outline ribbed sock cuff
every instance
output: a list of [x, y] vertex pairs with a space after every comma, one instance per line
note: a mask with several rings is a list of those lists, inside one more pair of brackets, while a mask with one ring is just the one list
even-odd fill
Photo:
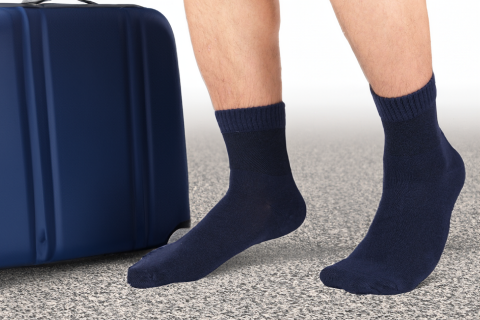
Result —
[[285, 128], [285, 105], [282, 101], [278, 103], [266, 106], [224, 110], [215, 111], [215, 115], [221, 131], [223, 133], [260, 131], [278, 128]]
[[436, 95], [435, 79], [433, 73], [430, 81], [422, 88], [415, 92], [401, 97], [391, 98], [385, 98], [377, 95], [370, 86], [370, 90], [377, 108], [379, 114], [382, 120], [393, 122], [407, 121], [416, 117], [432, 107], [435, 103]]

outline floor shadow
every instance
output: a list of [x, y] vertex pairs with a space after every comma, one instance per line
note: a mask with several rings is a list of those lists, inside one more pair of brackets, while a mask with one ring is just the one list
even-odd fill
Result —
[[310, 244], [307, 246], [301, 243], [280, 242], [276, 243], [272, 241], [260, 244], [250, 248], [239, 254], [226, 262], [208, 276], [223, 275], [229, 273], [236, 272], [249, 267], [285, 264], [296, 261], [317, 261], [322, 260], [333, 255], [337, 256], [341, 256], [343, 251], [348, 252], [351, 248], [337, 248], [321, 246], [320, 244], [317, 246]]
[[437, 281], [437, 279], [436, 275], [432, 274], [419, 284], [416, 289], [419, 289], [429, 285]]

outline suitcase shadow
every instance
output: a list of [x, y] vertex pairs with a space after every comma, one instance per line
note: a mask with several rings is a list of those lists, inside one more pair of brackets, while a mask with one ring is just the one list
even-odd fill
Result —
[[[129, 252], [108, 254], [97, 256], [50, 263], [36, 266], [29, 266], [0, 270], [0, 290], [22, 285], [28, 285], [31, 281], [40, 282], [63, 281], [84, 274], [90, 274], [93, 278], [97, 275], [104, 275], [109, 274], [120, 281], [126, 281], [124, 278], [129, 267], [138, 261], [146, 254], [155, 248]], [[326, 255], [330, 250], [322, 243], [311, 243], [307, 244], [283, 238], [279, 238], [258, 244], [244, 251], [226, 262], [210, 274], [206, 278], [226, 275], [240, 272], [244, 269], [251, 267], [267, 267], [279, 264], [302, 263], [306, 261], [318, 262], [318, 258]], [[176, 242], [191, 229], [178, 229], [170, 238], [168, 243]]]
[[[77, 273], [84, 273], [94, 269], [97, 271], [110, 266], [115, 266], [126, 273], [129, 266], [135, 263], [139, 260], [146, 254], [156, 248], [150, 248], [137, 251], [107, 254], [90, 257], [55, 262], [39, 265], [12, 268], [0, 270], [0, 289], [5, 289], [21, 285], [27, 285], [31, 282], [37, 282], [44, 281], [49, 282], [53, 280], [62, 280], [62, 278], [69, 278], [73, 276]], [[112, 272], [107, 269], [106, 272]]]
[[[95, 256], [55, 262], [31, 266], [18, 267], [0, 270], [0, 289], [5, 289], [25, 284], [31, 281], [46, 281], [57, 280], [63, 276], [73, 274], [76, 272], [83, 272], [93, 269], [100, 269], [105, 268], [109, 269], [109, 266], [116, 266], [126, 275], [129, 266], [133, 265], [149, 252], [157, 248], [157, 247], [146, 249], [127, 252], [106, 254]], [[170, 237], [168, 243], [175, 242], [186, 234], [191, 228], [182, 228], [175, 231]]]
[[[3, 289], [24, 284], [29, 281], [50, 280], [57, 279], [63, 275], [68, 275], [77, 272], [84, 272], [88, 269], [100, 269], [103, 267], [112, 265], [121, 266], [122, 270], [126, 273], [129, 267], [138, 261], [149, 252], [157, 248], [157, 247], [152, 248], [127, 252], [106, 254], [95, 256], [55, 262], [38, 265], [12, 268], [0, 270], [0, 289]], [[182, 228], [175, 231], [169, 239], [168, 243], [176, 242], [191, 229]]]

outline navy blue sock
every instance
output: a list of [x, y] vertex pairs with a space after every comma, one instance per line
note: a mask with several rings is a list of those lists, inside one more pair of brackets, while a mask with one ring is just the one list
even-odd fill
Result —
[[382, 98], [372, 92], [385, 132], [383, 192], [378, 210], [365, 237], [352, 253], [345, 259], [321, 271], [320, 278], [326, 286], [343, 289], [351, 293], [388, 295], [404, 293], [412, 290], [432, 272], [439, 261], [448, 236], [451, 213], [465, 180], [465, 171], [462, 159], [446, 139], [437, 122], [435, 81], [433, 75], [431, 80], [421, 89], [411, 94], [397, 98]]
[[293, 179], [287, 153], [285, 135], [285, 106], [282, 102], [271, 106], [216, 111], [215, 114], [226, 144], [230, 167], [230, 178], [228, 191], [218, 204], [193, 228], [179, 240], [156, 249], [145, 256], [128, 270], [128, 283], [135, 288], [145, 288], [165, 285], [170, 283], [194, 281], [203, 278], [235, 255], [256, 244], [283, 236], [297, 229], [304, 221], [306, 214], [306, 205]]

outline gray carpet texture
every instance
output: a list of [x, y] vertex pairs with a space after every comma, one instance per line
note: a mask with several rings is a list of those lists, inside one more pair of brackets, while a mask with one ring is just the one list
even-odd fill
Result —
[[[348, 256], [366, 233], [380, 200], [382, 188], [383, 131], [379, 120], [374, 129], [362, 128], [344, 133], [342, 128], [331, 126], [327, 129], [313, 126], [287, 126], [287, 143], [293, 174], [307, 204], [307, 219], [299, 229], [287, 236], [257, 245], [234, 257], [205, 278], [195, 282], [172, 284], [162, 287], [143, 290], [131, 288], [126, 282], [127, 269], [149, 251], [147, 250], [94, 257], [46, 265], [0, 270], [0, 319], [480, 319], [480, 238], [479, 234], [480, 154], [480, 130], [475, 132], [459, 129], [444, 130], [449, 140], [464, 158], [467, 171], [467, 180], [453, 212], [449, 238], [441, 261], [433, 273], [412, 292], [393, 296], [356, 295], [324, 286], [318, 277], [322, 268]], [[207, 130], [191, 128], [187, 129], [187, 145], [192, 225], [198, 223], [227, 191], [229, 174], [227, 153], [219, 130], [215, 127]], [[176, 241], [189, 230], [181, 229], [171, 237], [170, 242]]]

